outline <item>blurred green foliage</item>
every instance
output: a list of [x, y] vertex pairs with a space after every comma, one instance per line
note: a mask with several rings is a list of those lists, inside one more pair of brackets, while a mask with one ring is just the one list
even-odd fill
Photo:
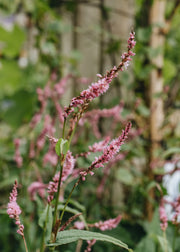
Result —
[[[41, 223], [44, 204], [38, 196], [35, 202], [30, 202], [27, 188], [35, 177], [36, 171], [34, 163], [28, 161], [26, 154], [29, 147], [29, 141], [32, 137], [29, 133], [29, 122], [39, 106], [36, 93], [37, 87], [44, 87], [53, 71], [56, 71], [59, 79], [62, 75], [62, 68], [68, 63], [71, 69], [76, 72], [76, 63], [81, 60], [81, 53], [76, 50], [71, 51], [66, 57], [61, 50], [61, 37], [65, 33], [70, 32], [72, 28], [63, 21], [59, 12], [60, 1], [47, 1], [41, 0], [33, 1], [27, 0], [23, 1], [0, 0], [0, 12], [2, 16], [0, 20], [0, 137], [0, 190], [1, 194], [0, 225], [1, 229], [0, 236], [0, 250], [5, 252], [18, 251], [24, 251], [21, 239], [16, 233], [16, 227], [5, 212], [7, 202], [14, 180], [18, 179], [23, 186], [20, 190], [18, 200], [23, 210], [23, 219], [28, 244], [31, 252], [36, 250], [40, 243]], [[158, 214], [156, 210], [152, 223], [147, 223], [144, 214], [144, 205], [148, 195], [151, 184], [146, 175], [146, 161], [149, 153], [149, 137], [146, 128], [150, 111], [148, 105], [148, 86], [149, 74], [153, 67], [149, 62], [156, 54], [161, 53], [161, 49], [154, 50], [148, 46], [152, 28], [147, 25], [146, 13], [142, 14], [146, 4], [144, 0], [136, 0], [136, 34], [137, 38], [136, 53], [133, 65], [134, 78], [131, 82], [128, 73], [121, 73], [121, 85], [126, 86], [127, 90], [131, 92], [132, 96], [129, 103], [125, 100], [125, 107], [122, 113], [123, 120], [133, 113], [133, 126], [137, 129], [145, 129], [141, 135], [131, 141], [127, 145], [122, 147], [122, 152], [128, 152], [127, 156], [117, 167], [113, 168], [105, 187], [104, 197], [97, 201], [96, 190], [102, 176], [102, 171], [97, 171], [97, 176], [87, 181], [86, 186], [81, 185], [74, 191], [74, 199], [86, 208], [85, 214], [90, 222], [110, 218], [118, 212], [125, 213], [125, 218], [118, 227], [111, 232], [112, 237], [119, 238], [133, 248], [135, 252], [159, 252], [164, 251], [161, 232], [160, 231]], [[170, 124], [170, 117], [176, 108], [179, 108], [180, 93], [178, 92], [174, 95], [173, 91], [180, 79], [180, 10], [178, 9], [172, 21], [171, 29], [166, 38], [163, 74], [165, 86], [168, 86], [173, 99], [169, 101], [169, 95], [164, 93], [164, 104], [171, 104], [166, 107], [165, 138], [163, 149], [159, 155], [170, 159], [173, 155], [178, 153], [179, 135], [176, 125]], [[90, 133], [90, 125], [87, 124], [84, 131], [77, 141], [77, 145], [72, 147], [76, 154], [87, 150], [89, 145], [98, 140]], [[14, 161], [14, 148], [13, 139], [20, 136], [24, 141], [22, 146], [21, 153], [26, 160], [22, 170], [18, 169]], [[111, 194], [113, 189], [113, 184], [118, 181], [123, 185], [123, 197], [121, 206], [113, 206]], [[42, 167], [42, 156], [48, 150], [46, 146], [36, 164], [40, 169], [46, 184], [52, 173], [52, 166]], [[104, 243], [96, 243], [93, 251], [105, 251], [109, 252], [121, 251], [117, 247]], [[120, 50], [122, 42], [113, 38], [113, 43], [108, 43], [105, 53], [112, 54]], [[82, 158], [78, 160], [79, 167], [87, 167], [94, 159], [93, 155], [88, 159]], [[64, 3], [67, 12], [73, 12], [76, 7], [74, 0]], [[108, 104], [101, 104], [101, 108], [111, 107], [119, 103], [119, 96], [112, 99]], [[167, 231], [168, 242], [172, 243], [174, 232], [174, 227], [170, 226]], [[75, 244], [62, 247], [62, 251], [75, 251]], [[167, 18], [173, 7], [173, 1], [168, 1], [167, 8]], [[136, 159], [142, 161], [144, 170], [137, 168]], [[35, 130], [34, 136], [41, 132], [42, 121]], [[118, 125], [114, 133], [118, 134], [122, 130], [122, 125]], [[65, 196], [67, 196], [73, 183], [71, 182], [65, 192]], [[176, 252], [178, 252], [180, 239], [176, 238]], [[133, 106], [138, 98], [142, 101], [138, 107]], [[48, 110], [54, 113], [50, 104]], [[87, 248], [85, 242], [81, 249]], [[40, 217], [40, 226], [36, 225]], [[21, 13], [19, 20], [15, 18]], [[73, 203], [69, 205], [75, 207]], [[155, 203], [156, 208], [159, 203]], [[105, 119], [104, 124], [108, 123]]]

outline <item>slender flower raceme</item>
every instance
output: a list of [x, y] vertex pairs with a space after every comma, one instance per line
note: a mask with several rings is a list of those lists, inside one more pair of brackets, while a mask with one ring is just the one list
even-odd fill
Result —
[[45, 188], [47, 187], [44, 183], [37, 181], [33, 182], [28, 188], [28, 192], [30, 195], [30, 197], [32, 201], [35, 200], [35, 196], [37, 192], [41, 198], [44, 198], [45, 194]]
[[45, 140], [45, 136], [46, 134], [53, 135], [55, 131], [54, 122], [50, 115], [47, 114], [44, 119], [44, 127], [42, 131], [38, 137], [37, 140], [36, 144], [37, 146], [38, 151], [39, 151], [44, 147], [46, 139]]
[[104, 189], [107, 179], [108, 179], [111, 167], [116, 163], [124, 159], [126, 155], [125, 153], [120, 153], [114, 157], [106, 166], [103, 171], [103, 176], [97, 188], [97, 197], [100, 198], [101, 198], [104, 191], [105, 191]]
[[58, 174], [57, 172], [53, 178], [53, 179], [54, 180], [49, 182], [47, 193], [48, 191], [48, 203], [49, 203], [53, 200], [54, 196], [54, 195], [57, 191], [59, 178], [60, 177], [60, 173], [58, 171]]
[[34, 158], [36, 153], [35, 152], [35, 144], [33, 140], [31, 140], [29, 150], [29, 158], [32, 159]]
[[65, 181], [69, 175], [71, 175], [74, 168], [75, 162], [76, 161], [74, 157], [73, 157], [71, 152], [69, 150], [66, 155], [66, 157], [63, 167], [62, 177], [62, 181]]
[[92, 239], [94, 240], [89, 240], [87, 241], [88, 245], [85, 251], [83, 252], [90, 252], [92, 247], [96, 242], [96, 239]]
[[167, 215], [165, 209], [163, 200], [161, 200], [161, 203], [159, 208], [160, 222], [161, 222], [160, 226], [163, 232], [164, 231], [167, 229], [168, 225], [168, 220]]
[[134, 47], [136, 43], [135, 40], [135, 33], [131, 31], [128, 41], [128, 50], [127, 52], [122, 54], [121, 58], [122, 60], [118, 67], [114, 66], [105, 76], [100, 76], [102, 75], [98, 74], [99, 80], [96, 82], [91, 84], [88, 89], [82, 91], [78, 97], [74, 97], [71, 101], [69, 107], [65, 107], [64, 116], [65, 117], [66, 117], [73, 111], [75, 107], [80, 107], [84, 105], [82, 104], [88, 103], [95, 98], [98, 97], [107, 91], [109, 87], [109, 85], [115, 77], [117, 77], [119, 71], [123, 71], [125, 67], [125, 69], [126, 69], [132, 59], [131, 60], [131, 56], [133, 56], [136, 54], [131, 51]]
[[174, 210], [175, 212], [172, 218], [172, 223], [176, 225], [179, 224], [180, 218], [180, 195], [176, 200], [174, 204]]
[[99, 142], [94, 143], [93, 145], [88, 147], [89, 149], [89, 151], [80, 153], [81, 154], [77, 154], [76, 157], [86, 157], [92, 153], [99, 152], [103, 151], [105, 147], [106, 147], [110, 140], [110, 138], [108, 135], [105, 139]]
[[101, 141], [97, 143], [95, 143], [91, 146], [89, 146], [89, 151], [92, 152], [99, 152], [103, 151], [105, 147], [108, 143], [110, 141], [110, 137], [106, 137], [105, 140]]
[[[97, 223], [88, 224], [86, 225], [90, 228], [94, 228], [93, 227], [100, 229], [102, 231], [110, 230], [117, 227], [120, 222], [122, 218], [121, 214], [120, 216], [119, 214], [116, 218], [108, 219], [110, 220], [95, 222]], [[74, 224], [74, 228], [79, 229], [81, 230], [85, 228], [85, 226], [83, 222], [81, 221], [76, 221]]]
[[117, 227], [120, 222], [122, 218], [121, 214], [120, 216], [119, 214], [116, 218], [110, 219], [103, 222], [104, 221], [100, 221], [93, 224], [89, 224], [89, 227], [95, 227], [101, 230], [101, 231], [110, 230]]
[[80, 213], [76, 214], [68, 219], [65, 224], [61, 227], [59, 231], [63, 231], [68, 225], [81, 215], [83, 213]]
[[[70, 174], [72, 174], [72, 172], [74, 168], [75, 163], [75, 159], [70, 151], [68, 151], [66, 157], [63, 167], [62, 177], [62, 181], [65, 181]], [[53, 178], [53, 181], [50, 181], [48, 187], [48, 200], [49, 204], [53, 199], [54, 197], [54, 193], [56, 193], [58, 188], [58, 184], [60, 176], [60, 172], [57, 172]]]
[[14, 140], [15, 150], [15, 154], [14, 159], [19, 169], [21, 167], [23, 163], [23, 159], [20, 153], [19, 146], [20, 148], [20, 139], [16, 139]]
[[48, 152], [44, 155], [43, 160], [43, 165], [47, 165], [45, 164], [49, 163], [53, 166], [56, 166], [58, 162], [58, 158], [56, 153], [55, 153], [54, 149], [52, 149], [50, 148]]
[[110, 160], [114, 158], [114, 157], [119, 151], [122, 144], [124, 144], [125, 139], [126, 139], [128, 134], [131, 127], [131, 123], [129, 122], [126, 127], [124, 131], [123, 129], [121, 136], [111, 141], [104, 150], [102, 155], [98, 157], [95, 158], [95, 160], [87, 170], [87, 171], [80, 172], [80, 174], [82, 178], [82, 180], [85, 180], [85, 176], [89, 173], [92, 175], [94, 174], [93, 169], [94, 171], [94, 168], [104, 167], [104, 164], [109, 162]]
[[[103, 222], [104, 221], [100, 221], [93, 224], [87, 224], [88, 227], [91, 228], [95, 227], [96, 228], [100, 229], [102, 231], [110, 230], [117, 227], [120, 222], [122, 218], [121, 215], [118, 215], [116, 218], [110, 219]], [[78, 221], [74, 223], [74, 228], [79, 229], [80, 229], [80, 230], [85, 228], [85, 226], [83, 222]], [[94, 239], [92, 240], [87, 241], [88, 245], [85, 251], [87, 252], [91, 251], [91, 247], [95, 244], [96, 240]]]
[[44, 155], [43, 160], [43, 165], [47, 165], [45, 164], [49, 163], [53, 166], [56, 166], [58, 162], [58, 157], [55, 151], [55, 144], [57, 143], [58, 139], [57, 140], [53, 137], [46, 136], [49, 138], [50, 144], [48, 152]]
[[22, 236], [24, 236], [24, 226], [21, 224], [19, 216], [21, 214], [21, 210], [19, 206], [16, 201], [17, 199], [17, 182], [16, 180], [12, 191], [10, 194], [9, 201], [9, 202], [7, 206], [7, 213], [11, 219], [12, 218], [15, 219], [16, 222], [15, 222], [18, 227], [17, 233], [18, 233]]

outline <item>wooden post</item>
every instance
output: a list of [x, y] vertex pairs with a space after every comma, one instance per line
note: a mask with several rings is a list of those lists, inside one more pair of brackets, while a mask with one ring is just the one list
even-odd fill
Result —
[[[150, 46], [152, 50], [157, 50], [157, 54], [151, 61], [155, 68], [151, 71], [150, 78], [150, 113], [150, 144], [151, 142], [150, 151], [150, 155], [148, 175], [150, 180], [153, 180], [154, 178], [152, 167], [152, 165], [155, 161], [157, 157], [157, 149], [161, 146], [161, 142], [163, 137], [161, 127], [163, 123], [164, 118], [163, 103], [162, 95], [163, 87], [163, 79], [162, 72], [164, 55], [163, 54], [163, 50], [165, 41], [165, 37], [162, 29], [165, 24], [165, 12], [166, 0], [154, 0], [151, 7], [150, 12], [150, 24], [152, 28], [151, 40], [150, 41]], [[147, 207], [147, 216], [150, 221], [153, 215], [153, 204], [148, 200]], [[150, 190], [149, 197], [154, 200], [154, 190]]]

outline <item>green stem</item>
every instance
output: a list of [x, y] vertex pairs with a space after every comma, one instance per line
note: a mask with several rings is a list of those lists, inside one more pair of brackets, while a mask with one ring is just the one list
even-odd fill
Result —
[[[62, 155], [61, 153], [60, 164], [60, 175], [58, 183], [57, 194], [56, 192], [55, 208], [54, 212], [53, 221], [51, 236], [50, 243], [55, 242], [58, 230], [58, 228], [60, 224], [59, 222], [59, 224], [55, 223], [57, 222], [57, 217], [58, 201], [59, 201], [60, 189], [62, 178], [63, 167], [64, 161], [66, 157], [66, 155], [62, 156]], [[54, 250], [53, 248], [52, 250]]]
[[60, 177], [58, 183], [58, 187], [56, 197], [55, 203], [55, 207], [53, 219], [53, 228], [55, 224], [57, 219], [57, 208], [59, 199], [60, 189], [61, 182], [62, 178], [63, 165], [60, 165]]
[[71, 135], [70, 136], [68, 143], [68, 151], [73, 137], [76, 129], [79, 122], [79, 121], [78, 119], [75, 125]]
[[[54, 212], [53, 221], [52, 229], [50, 242], [52, 243], [55, 242], [59, 226], [60, 226], [65, 209], [71, 197], [73, 191], [78, 184], [77, 185], [75, 184], [70, 194], [63, 210], [61, 214], [60, 218], [61, 219], [57, 219], [57, 211], [59, 198], [61, 182], [62, 180], [63, 164], [66, 157], [66, 153], [64, 156], [61, 153], [60, 164], [60, 177], [58, 182], [58, 186], [55, 203], [55, 208]], [[71, 135], [68, 142], [68, 149], [69, 151], [70, 144], [72, 140], [74, 134], [80, 118], [79, 118], [76, 123]], [[63, 131], [62, 135], [64, 140], [65, 130], [66, 122], [66, 118], [64, 118]], [[51, 250], [54, 251], [55, 246], [54, 248], [53, 246]], [[79, 184], [79, 182], [81, 178], [79, 178], [78, 182]], [[63, 156], [63, 160], [62, 158]], [[58, 222], [56, 221], [58, 220]], [[55, 227], [55, 231], [54, 229]]]
[[64, 117], [63, 129], [62, 136], [63, 140], [64, 139], [65, 133], [66, 122], [66, 118]]
[[75, 183], [68, 197], [68, 199], [67, 199], [61, 214], [60, 216], [60, 220], [61, 222], [66, 208], [71, 198], [72, 194], [74, 190], [78, 185], [81, 180], [81, 177], [79, 177], [78, 181]]
[[[63, 166], [62, 155], [61, 153], [60, 164], [60, 177], [58, 183], [58, 187], [56, 196], [55, 207], [53, 219], [53, 228], [55, 224], [57, 219], [57, 208], [59, 199], [60, 189], [61, 182], [62, 178]], [[62, 137], [64, 140], [65, 130], [66, 122], [66, 118], [64, 118], [63, 129]], [[64, 158], [65, 160], [65, 156], [66, 156], [65, 154]]]
[[24, 235], [23, 236], [22, 235], [25, 247], [26, 252], [28, 252], [28, 250], [26, 242]]
[[40, 252], [43, 252], [44, 250], [44, 243], [46, 230], [48, 218], [49, 212], [49, 203], [48, 205], [48, 209], [47, 210], [45, 222], [43, 228], [43, 233], [41, 243]]
[[175, 244], [177, 232], [176, 225], [174, 228], [174, 233], [172, 247], [172, 252], [175, 252]]
[[165, 252], [168, 252], [167, 242], [166, 231], [165, 232], [164, 230], [163, 235], [165, 242]]

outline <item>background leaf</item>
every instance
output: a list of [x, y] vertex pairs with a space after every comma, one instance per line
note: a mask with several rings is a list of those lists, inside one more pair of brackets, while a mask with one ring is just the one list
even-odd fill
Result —
[[51, 244], [47, 244], [47, 246], [57, 246], [77, 241], [80, 239], [85, 240], [91, 240], [95, 239], [100, 241], [104, 241], [112, 243], [118, 246], [126, 249], [130, 251], [130, 250], [127, 245], [119, 240], [114, 238], [110, 236], [95, 232], [86, 231], [82, 230], [69, 230], [67, 231], [63, 231], [58, 233], [56, 243]]

